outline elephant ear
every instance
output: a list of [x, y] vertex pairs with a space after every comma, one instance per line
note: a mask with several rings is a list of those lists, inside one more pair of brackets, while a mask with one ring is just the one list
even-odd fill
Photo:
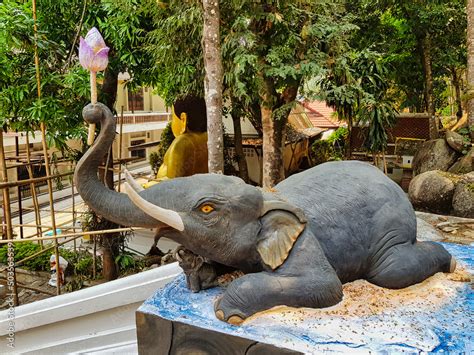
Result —
[[274, 270], [284, 263], [297, 239], [305, 227], [306, 220], [303, 211], [289, 204], [282, 201], [265, 201], [261, 219], [262, 228], [260, 232], [260, 239], [257, 245], [257, 250], [261, 257], [264, 263]]

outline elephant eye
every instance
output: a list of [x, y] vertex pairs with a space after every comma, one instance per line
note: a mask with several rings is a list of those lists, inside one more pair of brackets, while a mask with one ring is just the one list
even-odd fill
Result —
[[201, 205], [200, 209], [202, 212], [207, 214], [213, 211], [214, 211], [214, 207], [213, 206], [209, 204], [206, 204], [202, 206]]

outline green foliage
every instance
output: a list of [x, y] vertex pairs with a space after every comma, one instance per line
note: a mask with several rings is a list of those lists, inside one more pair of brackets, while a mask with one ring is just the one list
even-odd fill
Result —
[[137, 258], [134, 254], [126, 252], [122, 252], [122, 253], [118, 255], [115, 259], [115, 263], [118, 265], [120, 273], [123, 274], [129, 274], [135, 272], [140, 271], [145, 265], [144, 261]]
[[[92, 273], [93, 257], [87, 250], [79, 250], [75, 251], [64, 248], [59, 248], [59, 254], [69, 262], [66, 274], [81, 275], [87, 278], [92, 278]], [[50, 257], [54, 254], [54, 250], [51, 249], [27, 261], [21, 265], [22, 268], [34, 271], [50, 271]], [[32, 242], [23, 242], [19, 243], [14, 243], [13, 249], [14, 251], [14, 260], [17, 262], [33, 255], [41, 250], [40, 245]], [[0, 263], [7, 264], [8, 250], [8, 246], [6, 245], [0, 248]], [[98, 270], [101, 268], [100, 258], [96, 259]]]
[[468, 127], [463, 127], [457, 130], [457, 131], [463, 138], [463, 147], [462, 154], [465, 155], [469, 153], [471, 148], [471, 143], [470, 132], [473, 128], [472, 126], [471, 129]]
[[368, 50], [356, 52], [352, 51], [342, 54], [336, 58], [326, 71], [326, 75], [320, 77], [317, 83], [317, 90], [330, 106], [335, 108], [339, 118], [347, 121], [350, 127], [355, 123], [370, 127], [366, 143], [369, 150], [376, 152], [384, 150], [388, 141], [387, 129], [394, 124], [396, 111], [394, 107], [394, 103], [388, 95], [389, 87], [389, 67], [382, 59], [381, 54]]
[[149, 162], [152, 168], [155, 175], [157, 174], [160, 167], [163, 163], [165, 154], [175, 138], [172, 131], [171, 126], [171, 122], [169, 122], [162, 132], [161, 137], [160, 143], [158, 145], [158, 150], [150, 153], [149, 158]]
[[408, 108], [415, 112], [422, 112], [426, 109], [425, 86], [425, 74], [423, 70], [423, 55], [429, 55], [432, 65], [432, 71], [434, 86], [434, 100], [437, 108], [443, 108], [447, 103], [441, 94], [454, 78], [462, 76], [462, 71], [466, 66], [466, 2], [461, 0], [447, 1], [431, 1], [357, 0], [345, 3], [348, 11], [354, 15], [354, 22], [361, 30], [351, 39], [351, 45], [355, 48], [361, 50], [369, 48], [382, 54], [385, 62], [390, 65], [389, 79], [391, 86], [391, 94], [401, 109]]
[[336, 131], [331, 134], [327, 139], [323, 140], [319, 140], [315, 141], [311, 147], [311, 158], [314, 164], [317, 165], [329, 161], [342, 160], [344, 156], [345, 146], [348, 136], [348, 129], [345, 127], [339, 127]]
[[[38, 100], [36, 74], [34, 59], [34, 41], [31, 1], [21, 2], [8, 0], [0, 4], [0, 15], [2, 22], [0, 30], [0, 122], [3, 127], [8, 127], [13, 130], [30, 131], [37, 129], [40, 122], [45, 122], [47, 130], [47, 138], [48, 144], [53, 145], [67, 153], [68, 149], [65, 143], [68, 138], [80, 138], [83, 134], [83, 129], [81, 113], [82, 107], [87, 101], [88, 92], [88, 75], [76, 66], [69, 72], [64, 71], [64, 63], [67, 53], [67, 44], [60, 38], [51, 38], [46, 18], [43, 3], [38, 7], [38, 37], [37, 41], [41, 81], [41, 99]], [[71, 81], [71, 75], [75, 75], [77, 80]]]
[[[77, 276], [81, 275], [88, 279], [93, 279], [93, 255], [89, 251], [81, 249], [75, 251], [68, 249], [60, 249], [60, 255], [69, 262], [68, 267], [65, 273], [73, 276]], [[97, 256], [96, 263], [97, 271], [101, 271], [101, 259]]]
[[204, 67], [201, 42], [203, 17], [201, 5], [196, 1], [185, 1], [171, 0], [167, 2], [167, 6], [156, 6], [155, 0], [146, 0], [146, 6], [150, 9], [153, 20], [154, 29], [147, 34], [147, 49], [155, 62], [148, 70], [148, 74], [153, 78], [152, 82], [158, 94], [170, 105], [180, 96], [187, 94], [203, 95], [204, 89]]
[[[91, 27], [96, 26], [102, 33], [107, 44], [111, 49], [109, 57], [109, 69], [114, 73], [121, 71], [128, 71], [133, 79], [128, 85], [135, 86], [151, 81], [150, 73], [145, 70], [153, 67], [150, 56], [145, 52], [145, 35], [151, 28], [147, 8], [137, 0], [114, 1], [110, 0], [95, 0], [91, 2], [80, 0], [42, 0], [37, 3], [38, 33], [37, 40], [41, 82], [41, 99], [38, 98], [36, 75], [34, 60], [34, 43], [32, 5], [31, 0], [24, 1], [6, 0], [0, 4], [0, 88], [0, 122], [4, 128], [22, 131], [36, 131], [40, 122], [45, 122], [47, 130], [47, 143], [75, 156], [75, 152], [69, 151], [66, 143], [68, 139], [84, 139], [86, 135], [82, 117], [82, 108], [90, 101], [89, 75], [78, 63], [77, 52], [79, 35], [84, 36]], [[102, 82], [102, 75], [98, 74], [98, 82]]]
[[[14, 243], [13, 247], [14, 253], [14, 261], [17, 262], [30, 256], [40, 251], [41, 250], [40, 245], [36, 244], [32, 242], [24, 242], [20, 243]], [[50, 268], [50, 261], [51, 252], [46, 252], [24, 263], [22, 267], [29, 270], [42, 271], [48, 271]], [[8, 245], [3, 245], [0, 249], [0, 263], [7, 264], [8, 250]]]

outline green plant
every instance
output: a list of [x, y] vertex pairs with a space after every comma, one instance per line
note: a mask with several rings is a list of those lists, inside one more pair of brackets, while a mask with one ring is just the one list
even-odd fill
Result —
[[471, 128], [467, 127], [464, 127], [457, 130], [458, 131], [456, 132], [463, 136], [463, 147], [462, 154], [465, 155], [470, 151], [471, 144], [470, 133], [473, 129], [471, 126]]
[[115, 259], [116, 264], [119, 266], [120, 271], [123, 271], [135, 267], [136, 263], [134, 258], [133, 255], [124, 253], [117, 256]]
[[336, 131], [331, 134], [326, 140], [321, 140], [315, 141], [311, 147], [311, 157], [313, 161], [316, 165], [329, 161], [337, 160], [341, 160], [344, 155], [345, 146], [348, 136], [348, 129], [345, 127], [339, 127]]
[[129, 252], [123, 252], [115, 258], [115, 262], [119, 268], [120, 273], [123, 275], [129, 274], [141, 270], [145, 265], [144, 260], [138, 259], [136, 255]]
[[[64, 248], [59, 248], [59, 255], [69, 262], [66, 271], [66, 273], [74, 276], [81, 275], [87, 278], [92, 278], [93, 273], [92, 269], [93, 261], [93, 256], [86, 250], [80, 250], [75, 251]], [[21, 265], [22, 268], [34, 271], [50, 271], [50, 257], [54, 254], [54, 250], [51, 249], [27, 261]], [[33, 255], [41, 250], [40, 246], [32, 242], [22, 242], [14, 245], [14, 260], [17, 262]], [[0, 248], [0, 263], [7, 264], [8, 248], [6, 245]], [[101, 268], [100, 258], [96, 258], [96, 264], [99, 271]]]
[[[32, 242], [23, 242], [21, 243], [15, 243], [13, 247], [14, 253], [14, 261], [17, 262], [30, 256], [36, 253], [41, 250], [40, 246]], [[49, 262], [51, 254], [51, 250], [35, 257], [35, 258], [29, 260], [22, 264], [22, 268], [30, 270], [41, 271], [45, 271], [49, 270], [50, 266]], [[8, 250], [8, 246], [4, 244], [4, 246], [0, 248], [0, 263], [7, 264]]]
[[160, 167], [163, 163], [166, 152], [173, 141], [174, 137], [171, 127], [171, 122], [169, 122], [162, 132], [160, 142], [158, 146], [158, 150], [150, 153], [149, 158], [149, 163], [152, 168], [155, 175], [157, 174]]

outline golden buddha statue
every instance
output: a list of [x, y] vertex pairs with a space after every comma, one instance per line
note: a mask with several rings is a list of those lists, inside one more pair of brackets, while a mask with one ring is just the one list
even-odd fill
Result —
[[173, 134], [175, 138], [165, 154], [162, 165], [160, 167], [155, 180], [149, 182], [146, 187], [153, 185], [161, 180], [187, 176], [199, 173], [208, 173], [207, 131], [206, 108], [204, 99], [192, 96], [187, 96], [182, 99], [177, 100], [173, 105], [171, 126]]

